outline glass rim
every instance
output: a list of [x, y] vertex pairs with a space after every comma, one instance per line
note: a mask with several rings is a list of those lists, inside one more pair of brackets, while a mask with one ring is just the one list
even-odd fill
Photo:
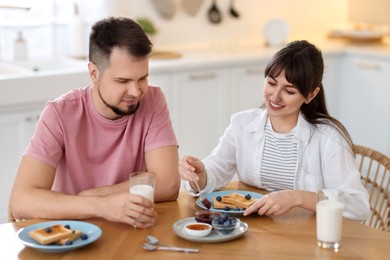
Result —
[[154, 173], [145, 171], [146, 172], [133, 172], [129, 174], [129, 178], [132, 177], [139, 178], [143, 178], [154, 177], [155, 176]]

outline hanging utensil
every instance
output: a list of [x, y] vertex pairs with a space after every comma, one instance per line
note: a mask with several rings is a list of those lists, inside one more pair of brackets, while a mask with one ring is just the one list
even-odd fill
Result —
[[167, 19], [171, 19], [174, 15], [176, 11], [176, 6], [173, 0], [151, 0], [155, 7], [157, 11], [163, 18]]
[[220, 11], [217, 7], [216, 4], [216, 0], [213, 0], [212, 5], [209, 10], [208, 13], [208, 17], [210, 22], [216, 24], [220, 23], [222, 19], [222, 15]]
[[185, 11], [192, 16], [195, 16], [199, 10], [201, 6], [202, 5], [204, 0], [182, 0], [182, 6]]
[[230, 15], [235, 18], [239, 18], [240, 16], [238, 12], [236, 10], [234, 6], [234, 0], [230, 0], [230, 4], [229, 11]]

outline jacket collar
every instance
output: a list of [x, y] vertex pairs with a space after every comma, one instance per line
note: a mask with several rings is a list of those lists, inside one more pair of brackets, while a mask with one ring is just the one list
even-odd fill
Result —
[[[307, 144], [310, 140], [312, 135], [313, 130], [312, 132], [314, 126], [307, 121], [306, 121], [301, 112], [300, 112], [298, 116], [298, 120], [296, 129], [294, 138], [298, 141], [302, 141]], [[265, 109], [259, 109], [257, 115], [248, 123], [247, 130], [250, 132], [254, 132], [257, 136], [261, 135], [261, 132], [264, 131], [264, 127], [267, 121], [268, 115], [267, 110]]]

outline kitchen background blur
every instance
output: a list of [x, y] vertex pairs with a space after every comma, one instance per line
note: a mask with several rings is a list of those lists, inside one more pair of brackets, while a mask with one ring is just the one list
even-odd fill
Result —
[[[330, 112], [344, 123], [356, 143], [369, 146], [390, 156], [390, 41], [387, 27], [390, 26], [390, 1], [386, 0], [314, 0], [310, 1], [302, 0], [235, 0], [86, 0], [80, 1], [58, 0], [0, 1], [0, 223], [6, 221], [7, 206], [9, 195], [20, 158], [33, 132], [41, 110], [47, 100], [54, 98], [66, 91], [89, 84], [87, 69], [87, 43], [90, 26], [97, 20], [110, 15], [123, 15], [134, 19], [147, 18], [157, 28], [157, 33], [151, 36], [155, 51], [150, 63], [150, 82], [160, 85], [166, 95], [173, 123], [180, 145], [180, 155], [189, 154], [204, 157], [212, 150], [226, 126], [232, 113], [261, 105], [264, 67], [271, 56], [286, 42], [297, 39], [307, 39], [323, 50], [326, 68], [324, 82]], [[9, 6], [29, 7], [28, 10]], [[214, 2], [216, 8], [209, 14]]]

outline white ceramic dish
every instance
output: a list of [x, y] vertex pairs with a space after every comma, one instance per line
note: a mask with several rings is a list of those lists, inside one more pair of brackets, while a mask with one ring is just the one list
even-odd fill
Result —
[[206, 223], [190, 223], [186, 225], [185, 225], [184, 229], [188, 235], [196, 237], [204, 237], [210, 234], [213, 228], [212, 227], [212, 226]]
[[346, 37], [352, 40], [375, 40], [380, 39], [389, 33], [389, 27], [385, 25], [355, 24], [340, 24], [336, 26], [336, 28], [330, 31], [330, 35], [332, 36], [341, 37]]
[[[37, 249], [48, 252], [59, 253], [66, 252], [80, 248], [92, 243], [98, 239], [101, 236], [102, 232], [100, 228], [92, 224], [86, 222], [65, 220], [57, 221], [44, 222], [28, 226], [22, 229], [17, 232], [17, 236], [21, 243], [29, 247]], [[77, 229], [84, 233], [88, 235], [88, 239], [84, 240], [80, 239], [75, 240], [72, 245], [43, 245], [39, 243], [30, 237], [28, 233], [33, 230], [46, 227], [49, 227], [58, 224], [64, 225], [69, 225], [73, 229]]]
[[385, 32], [383, 31], [371, 30], [347, 30], [343, 32], [344, 36], [348, 37], [352, 39], [368, 39], [366, 40], [373, 39], [378, 39], [384, 36], [385, 34]]
[[246, 233], [248, 229], [248, 225], [244, 222], [240, 221], [240, 226], [231, 233], [226, 235], [219, 234], [219, 233], [214, 230], [212, 230], [210, 234], [208, 236], [202, 237], [198, 237], [192, 236], [187, 234], [184, 227], [189, 224], [192, 223], [197, 223], [194, 217], [192, 217], [188, 218], [182, 219], [173, 224], [173, 229], [176, 235], [186, 240], [194, 242], [207, 243], [216, 243], [228, 241], [238, 238], [242, 236]]
[[285, 43], [289, 35], [290, 31], [288, 24], [285, 20], [277, 18], [269, 20], [265, 23], [263, 30], [263, 35], [265, 38], [267, 44], [271, 46], [279, 46]]

